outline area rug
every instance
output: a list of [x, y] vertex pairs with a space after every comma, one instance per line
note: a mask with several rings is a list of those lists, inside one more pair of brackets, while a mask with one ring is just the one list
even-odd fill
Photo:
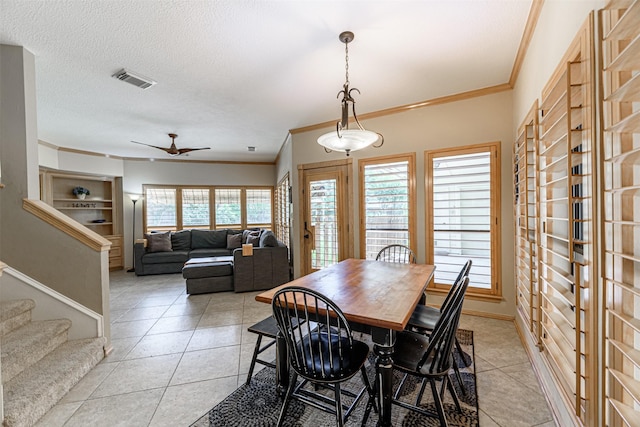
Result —
[[[193, 427], [268, 427], [276, 425], [282, 403], [281, 398], [276, 394], [275, 373], [273, 369], [266, 367], [255, 375], [249, 385], [244, 384], [190, 426]], [[461, 358], [455, 350], [455, 361], [458, 365], [467, 393], [463, 394], [453, 371], [450, 372], [450, 377], [459, 397], [463, 413], [457, 411], [449, 393], [445, 392], [444, 405], [449, 427], [475, 427], [479, 426], [473, 340], [473, 332], [468, 330], [458, 330], [458, 339], [465, 355]], [[316, 409], [292, 399], [283, 425], [290, 427], [328, 427], [337, 425], [334, 415]], [[430, 417], [392, 405], [392, 422], [394, 426], [416, 427], [421, 426], [439, 426], [439, 420], [435, 417]], [[366, 407], [366, 396], [360, 402], [348, 420], [345, 426], [360, 426]], [[413, 402], [419, 390], [420, 383], [410, 378], [403, 388], [402, 400]], [[420, 405], [435, 413], [432, 395], [428, 386]], [[356, 390], [361, 386], [361, 377], [357, 375], [343, 387]], [[370, 379], [374, 378], [374, 358], [370, 357], [367, 367]], [[378, 414], [371, 412], [366, 426], [375, 426], [378, 420]], [[394, 392], [403, 377], [400, 373], [394, 371]]]

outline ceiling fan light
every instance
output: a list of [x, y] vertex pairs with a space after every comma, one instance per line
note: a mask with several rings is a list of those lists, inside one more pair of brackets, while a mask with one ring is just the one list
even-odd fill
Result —
[[380, 134], [371, 131], [356, 129], [343, 129], [339, 137], [337, 131], [330, 132], [320, 136], [317, 140], [318, 144], [332, 151], [348, 152], [360, 150], [368, 147], [376, 143], [380, 140]]

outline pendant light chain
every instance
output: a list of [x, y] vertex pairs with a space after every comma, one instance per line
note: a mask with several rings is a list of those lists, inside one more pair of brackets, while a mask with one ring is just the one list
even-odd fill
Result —
[[348, 46], [348, 42], [349, 41], [345, 42], [345, 82], [346, 86], [348, 86], [350, 82], [349, 81], [349, 63]]

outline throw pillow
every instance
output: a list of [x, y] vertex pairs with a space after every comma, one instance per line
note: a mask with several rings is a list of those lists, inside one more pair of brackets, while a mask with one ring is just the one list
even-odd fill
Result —
[[145, 238], [147, 239], [147, 252], [153, 253], [154, 252], [167, 252], [172, 251], [171, 243], [171, 239], [170, 232], [164, 232], [162, 233], [155, 233], [145, 234]]
[[242, 234], [228, 234], [227, 237], [227, 249], [232, 249], [241, 248], [242, 244]]
[[247, 234], [246, 242], [247, 244], [251, 244], [255, 247], [258, 247], [260, 243], [260, 231], [252, 231]]
[[242, 243], [248, 243], [247, 241], [247, 237], [248, 237], [250, 233], [255, 233], [256, 231], [259, 235], [261, 229], [257, 228], [253, 228], [251, 229], [246, 229], [242, 231]]
[[172, 232], [171, 235], [171, 247], [173, 251], [189, 251], [191, 248], [191, 230], [180, 230], [182, 231]]
[[266, 230], [260, 235], [259, 243], [259, 247], [277, 247], [278, 245], [278, 241], [272, 231]]

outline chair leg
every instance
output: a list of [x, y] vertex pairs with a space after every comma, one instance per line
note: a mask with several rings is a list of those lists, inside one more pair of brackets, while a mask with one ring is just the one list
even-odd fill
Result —
[[459, 413], [462, 413], [462, 411], [456, 391], [448, 377], [445, 377], [444, 380], [447, 384], [447, 388], [448, 388], [450, 392], [455, 405]]
[[372, 407], [377, 412], [376, 398], [379, 398], [377, 393], [378, 389], [378, 376], [376, 375], [373, 386], [373, 398], [370, 398], [367, 404], [364, 415], [362, 420], [361, 427], [365, 427]]
[[335, 383], [334, 387], [335, 393], [335, 400], [336, 414], [337, 426], [342, 427], [343, 427], [344, 423], [342, 408], [341, 398], [340, 383]]
[[247, 377], [246, 384], [248, 385], [250, 384], [253, 373], [260, 348], [263, 335], [259, 334], [257, 340], [254, 351], [252, 359]]
[[419, 406], [423, 396], [424, 392], [426, 388], [427, 380], [425, 379], [423, 379], [421, 383], [421, 387], [416, 399], [416, 406]]
[[438, 389], [436, 384], [434, 380], [430, 379], [429, 381], [431, 385], [434, 401], [438, 415], [440, 421], [441, 427], [448, 427], [444, 410]]
[[[465, 361], [464, 356], [465, 356], [465, 354], [461, 347], [461, 346], [456, 336], [455, 340], [456, 352], [457, 350], [458, 354], [463, 362]], [[465, 364], [465, 366], [470, 366], [466, 364], [466, 361]]]
[[277, 426], [280, 427], [283, 425], [284, 420], [286, 416], [286, 412], [290, 403], [292, 396], [294, 390], [297, 382], [297, 373], [294, 371], [292, 375], [291, 381], [285, 395], [284, 400], [278, 420]]
[[378, 412], [377, 406], [375, 402], [375, 394], [374, 390], [371, 386], [369, 379], [366, 372], [366, 368], [363, 366], [361, 369], [362, 379], [363, 377], [363, 382], [367, 391], [369, 395], [369, 399], [368, 406], [370, 401], [372, 403], [374, 412]]
[[468, 395], [467, 394], [466, 388], [463, 381], [458, 367], [454, 359], [453, 367], [456, 377], [457, 380], [464, 396]]

